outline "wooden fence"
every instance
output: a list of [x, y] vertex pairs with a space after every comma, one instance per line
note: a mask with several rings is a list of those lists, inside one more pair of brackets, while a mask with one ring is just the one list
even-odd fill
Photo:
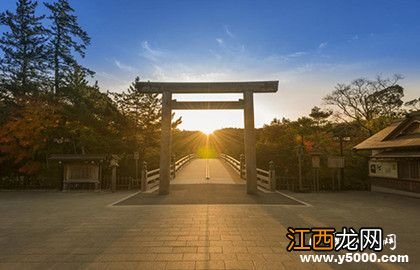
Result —
[[[147, 166], [147, 162], [143, 162], [142, 172], [141, 179], [141, 188], [143, 192], [156, 188], [159, 184], [160, 176], [160, 169], [148, 170]], [[180, 159], [176, 161], [174, 157], [172, 157], [171, 168], [171, 175], [172, 179], [174, 179], [177, 171], [178, 171], [187, 164], [193, 159], [195, 158], [195, 154], [192, 154], [185, 156]]]
[[[272, 190], [272, 191], [276, 190], [276, 182], [274, 165], [273, 161], [269, 161], [269, 170], [265, 170], [257, 168], [257, 186], [265, 190]], [[246, 169], [245, 160], [243, 155], [240, 156], [240, 160], [236, 160], [236, 159], [230, 156], [225, 154], [221, 154], [220, 156], [222, 160], [223, 160], [228, 164], [240, 175], [242, 179], [246, 179]]]

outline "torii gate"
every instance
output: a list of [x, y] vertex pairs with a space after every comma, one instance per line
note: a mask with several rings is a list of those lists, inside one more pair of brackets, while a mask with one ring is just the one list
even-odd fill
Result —
[[[136, 84], [141, 93], [162, 93], [162, 119], [161, 138], [160, 161], [160, 173], [159, 194], [163, 195], [169, 193], [170, 182], [171, 140], [171, 126], [172, 110], [220, 109], [244, 109], [245, 146], [246, 182], [248, 195], [257, 193], [256, 141], [254, 122], [254, 114], [253, 93], [277, 92], [278, 88], [278, 81], [254, 81], [252, 82], [151, 82], [140, 82]], [[196, 94], [239, 93], [243, 93], [243, 99], [236, 101], [196, 101], [180, 102], [172, 99], [172, 93], [177, 94]]]

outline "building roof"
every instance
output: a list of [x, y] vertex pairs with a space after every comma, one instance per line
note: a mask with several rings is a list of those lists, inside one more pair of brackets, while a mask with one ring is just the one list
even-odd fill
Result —
[[420, 156], [420, 151], [385, 151], [371, 156], [374, 158], [419, 158]]
[[52, 154], [49, 158], [50, 160], [67, 161], [91, 161], [104, 160], [106, 159], [106, 155], [92, 154]]
[[355, 146], [353, 149], [358, 150], [390, 149], [395, 148], [407, 148], [420, 147], [420, 111], [419, 111], [408, 114], [406, 118], [402, 120], [393, 123], [387, 127]]

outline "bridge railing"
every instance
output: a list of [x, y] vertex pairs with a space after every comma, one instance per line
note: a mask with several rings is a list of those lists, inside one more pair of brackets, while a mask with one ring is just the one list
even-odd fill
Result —
[[[147, 162], [143, 162], [142, 172], [141, 179], [141, 190], [144, 192], [153, 189], [159, 185], [160, 177], [160, 169], [148, 170], [147, 166]], [[195, 158], [195, 154], [191, 154], [183, 157], [176, 161], [174, 156], [172, 156], [171, 165], [171, 175], [172, 179], [175, 178], [176, 172], [178, 171], [187, 164], [193, 159]]]
[[[274, 163], [273, 161], [269, 161], [269, 170], [265, 170], [257, 168], [257, 183], [258, 187], [266, 190], [270, 190], [274, 191], [276, 188], [276, 183]], [[241, 177], [241, 178], [246, 180], [246, 169], [245, 160], [243, 155], [240, 156], [240, 161], [230, 156], [225, 154], [221, 154], [220, 156], [222, 160], [223, 160], [233, 168]]]
[[241, 174], [242, 167], [241, 166], [241, 162], [230, 156], [225, 154], [221, 154], [220, 156], [222, 160], [226, 161], [238, 174]]
[[172, 178], [173, 179], [175, 178], [176, 174], [177, 171], [179, 170], [191, 161], [195, 156], [194, 154], [190, 154], [183, 157], [176, 161], [175, 160], [175, 156], [172, 156], [171, 168]]

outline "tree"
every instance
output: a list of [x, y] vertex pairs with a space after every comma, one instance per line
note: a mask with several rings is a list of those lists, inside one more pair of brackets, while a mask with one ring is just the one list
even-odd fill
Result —
[[323, 146], [323, 139], [326, 135], [321, 133], [325, 131], [330, 127], [331, 123], [327, 120], [332, 114], [333, 112], [329, 110], [325, 111], [324, 111], [320, 108], [316, 106], [311, 109], [311, 113], [309, 115], [313, 122], [312, 128], [311, 132], [313, 136], [313, 150], [316, 151], [320, 151]]
[[[135, 149], [139, 150], [141, 154], [145, 154], [146, 148], [157, 147], [158, 145], [160, 136], [161, 120], [161, 98], [159, 94], [148, 94], [139, 92], [138, 83], [140, 82], [140, 78], [136, 77], [133, 83], [129, 87], [126, 92], [113, 94], [115, 100], [122, 114], [130, 120], [131, 125], [126, 127], [127, 133], [127, 137], [133, 138], [133, 142], [135, 145]], [[181, 123], [181, 119], [179, 118], [172, 122], [172, 128], [176, 128]]]
[[39, 173], [46, 158], [46, 151], [48, 140], [48, 133], [52, 130], [58, 128], [60, 120], [57, 104], [41, 98], [27, 97], [24, 102], [13, 111], [13, 117], [9, 117], [6, 122], [2, 124], [0, 131], [0, 166], [2, 173], [9, 171], [25, 175], [33, 175]]
[[46, 75], [46, 48], [45, 44], [47, 40], [47, 30], [43, 27], [42, 22], [45, 16], [36, 16], [36, 12], [37, 2], [30, 0], [17, 0], [16, 12], [7, 11], [0, 14], [0, 24], [8, 27], [10, 31], [4, 33], [0, 40], [0, 47], [4, 53], [3, 59], [1, 59], [1, 71], [4, 77], [5, 82], [9, 85], [13, 85], [13, 95], [26, 94], [30, 90], [34, 91], [38, 87], [45, 81]]
[[314, 132], [312, 132], [314, 128], [314, 120], [308, 117], [304, 116], [299, 118], [298, 117], [297, 121], [291, 122], [291, 126], [295, 128], [297, 133], [300, 136], [297, 139], [303, 147], [308, 142], [306, 137], [308, 137]]
[[[338, 108], [338, 112], [337, 116], [344, 121], [354, 120], [371, 135], [377, 130], [388, 124], [390, 120], [394, 119], [400, 115], [403, 102], [401, 99], [404, 95], [403, 87], [396, 83], [403, 78], [399, 75], [394, 75], [393, 79], [384, 79], [378, 76], [375, 81], [362, 78], [355, 80], [349, 84], [338, 84], [333, 92], [324, 98], [325, 103], [334, 106]], [[379, 120], [379, 126], [376, 120]]]
[[90, 44], [90, 38], [86, 32], [79, 25], [77, 21], [77, 17], [73, 15], [74, 9], [69, 4], [67, 0], [59, 0], [51, 4], [49, 3], [44, 3], [46, 7], [50, 10], [51, 15], [47, 18], [51, 20], [52, 24], [50, 31], [51, 33], [51, 39], [48, 46], [51, 53], [50, 61], [52, 65], [54, 74], [54, 89], [56, 93], [65, 85], [64, 79], [67, 73], [71, 73], [75, 67], [93, 76], [94, 73], [90, 70], [80, 65], [75, 58], [72, 53], [76, 52], [84, 59], [87, 46]]
[[67, 71], [64, 78], [63, 79], [63, 83], [65, 87], [74, 88], [80, 88], [88, 86], [87, 76], [88, 76], [87, 72], [82, 68], [79, 66], [75, 66]]
[[122, 152], [130, 147], [124, 139], [124, 134], [128, 121], [122, 116], [117, 107], [107, 93], [100, 92], [98, 88], [87, 85], [76, 88], [63, 88], [63, 93], [60, 97], [64, 108], [62, 113], [64, 120], [56, 132], [55, 137], [63, 137], [68, 139], [71, 143], [71, 147], [66, 149], [69, 153], [103, 153], [114, 154]]
[[322, 111], [322, 109], [316, 106], [311, 109], [311, 113], [309, 115], [314, 121], [315, 122], [317, 127], [320, 127], [326, 124], [328, 121], [327, 119], [331, 116], [333, 112], [328, 110], [329, 111]]
[[111, 154], [124, 152], [130, 149], [130, 145], [124, 142], [122, 134], [127, 123], [118, 110], [115, 104], [106, 93], [101, 93], [97, 88], [90, 86], [76, 88], [66, 88], [65, 95], [58, 99], [47, 94], [36, 96], [29, 96], [22, 98], [20, 103], [14, 106], [8, 117], [0, 122], [0, 175], [12, 175], [16, 173], [27, 176], [38, 175], [44, 166], [47, 157], [52, 153], [90, 153]]

